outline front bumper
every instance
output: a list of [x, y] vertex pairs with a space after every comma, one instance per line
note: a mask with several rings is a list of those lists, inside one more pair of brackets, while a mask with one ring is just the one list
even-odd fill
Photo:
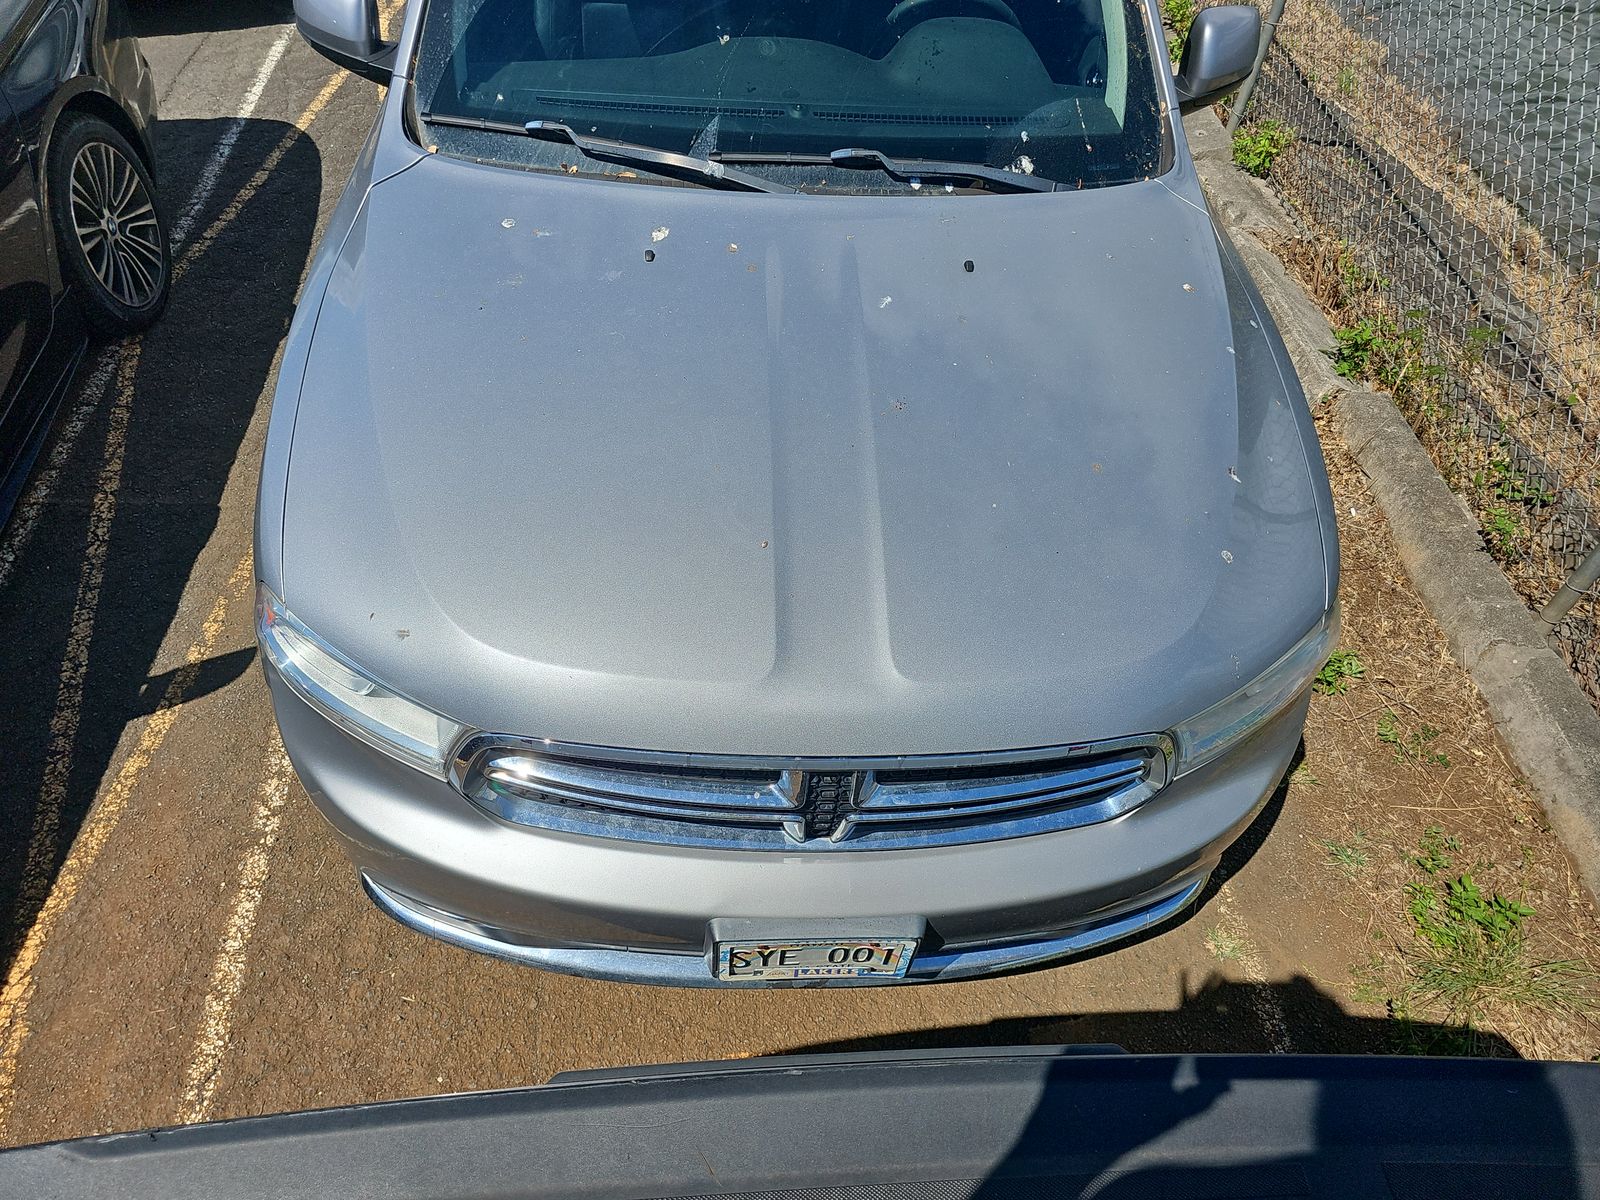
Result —
[[1173, 784], [1125, 818], [1056, 833], [933, 849], [838, 852], [726, 851], [589, 838], [516, 826], [489, 816], [444, 784], [346, 736], [303, 702], [268, 665], [267, 673], [284, 742], [304, 786], [336, 831], [378, 907], [409, 927], [457, 945], [535, 966], [593, 977], [684, 986], [733, 986], [714, 979], [708, 960], [708, 925], [720, 917], [758, 921], [780, 940], [786, 922], [836, 922], [840, 937], [849, 937], [852, 923], [911, 918], [925, 922], [926, 935], [905, 982], [951, 980], [1034, 966], [1125, 938], [1175, 916], [1194, 900], [1224, 850], [1241, 834], [1283, 777], [1299, 739], [1309, 698], [1303, 697], [1238, 749]]

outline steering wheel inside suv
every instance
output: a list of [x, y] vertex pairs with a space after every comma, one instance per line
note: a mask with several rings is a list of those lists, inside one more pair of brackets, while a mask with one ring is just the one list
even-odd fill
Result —
[[1021, 26], [1018, 17], [1005, 0], [900, 0], [885, 17], [885, 24], [897, 37], [914, 25], [937, 16], [958, 15], [964, 11], [1000, 19], [1020, 30]]

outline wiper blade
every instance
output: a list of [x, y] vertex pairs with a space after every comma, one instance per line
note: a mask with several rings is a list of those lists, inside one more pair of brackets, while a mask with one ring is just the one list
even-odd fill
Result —
[[773, 182], [743, 171], [728, 168], [720, 161], [648, 146], [579, 134], [568, 125], [553, 121], [536, 120], [525, 123], [524, 129], [528, 136], [570, 144], [588, 157], [633, 166], [640, 166], [657, 173], [721, 188], [774, 193], [797, 193], [797, 188]]
[[827, 158], [836, 167], [859, 169], [877, 169], [899, 180], [983, 181], [1011, 191], [1022, 192], [1051, 192], [1057, 189], [1057, 182], [980, 163], [894, 158], [874, 149], [847, 148], [832, 151]]
[[653, 173], [717, 188], [778, 193], [795, 193], [797, 189], [725, 166], [717, 161], [643, 145], [579, 134], [569, 126], [559, 122], [536, 120], [520, 124], [477, 118], [424, 113], [422, 119], [431, 124], [509, 134], [568, 144], [593, 159], [643, 168]]

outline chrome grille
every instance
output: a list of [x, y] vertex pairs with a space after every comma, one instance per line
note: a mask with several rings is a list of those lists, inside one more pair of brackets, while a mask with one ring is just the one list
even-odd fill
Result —
[[453, 766], [453, 783], [480, 808], [513, 823], [581, 835], [730, 849], [829, 850], [908, 848], [968, 843], [1056, 831], [1111, 820], [1141, 805], [1166, 784], [1173, 750], [1169, 738], [1158, 736], [992, 755], [819, 760], [662, 755], [480, 734], [463, 746]]

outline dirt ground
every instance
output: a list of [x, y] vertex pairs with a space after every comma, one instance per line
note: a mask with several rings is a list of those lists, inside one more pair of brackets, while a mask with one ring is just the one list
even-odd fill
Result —
[[[24, 508], [32, 524], [0, 538], [1, 818], [13, 833], [0, 847], [6, 984], [0, 996], [0, 1144], [15, 1144], [115, 1130], [430, 1093], [537, 1083], [567, 1069], [853, 1047], [1113, 1041], [1135, 1051], [1468, 1052], [1594, 1059], [1600, 1043], [1580, 964], [1600, 962], [1594, 909], [1497, 742], [1481, 703], [1401, 573], [1383, 520], [1338, 441], [1324, 432], [1343, 532], [1345, 643], [1362, 665], [1343, 693], [1315, 696], [1301, 760], [1189, 916], [1160, 933], [1056, 969], [966, 984], [828, 992], [688, 992], [599, 983], [525, 971], [424, 940], [375, 912], [284, 762], [254, 655], [248, 551], [256, 469], [279, 345], [310, 254], [370, 122], [376, 90], [335, 72], [288, 32], [286, 4], [139, 0], [133, 13], [163, 89], [162, 184], [173, 212], [196, 211], [168, 316], [140, 341], [93, 352]], [[1449, 884], [1464, 875], [1519, 906], [1514, 939], [1455, 1010], [1421, 984], [1438, 957], [1410, 909], [1446, 920]]]

